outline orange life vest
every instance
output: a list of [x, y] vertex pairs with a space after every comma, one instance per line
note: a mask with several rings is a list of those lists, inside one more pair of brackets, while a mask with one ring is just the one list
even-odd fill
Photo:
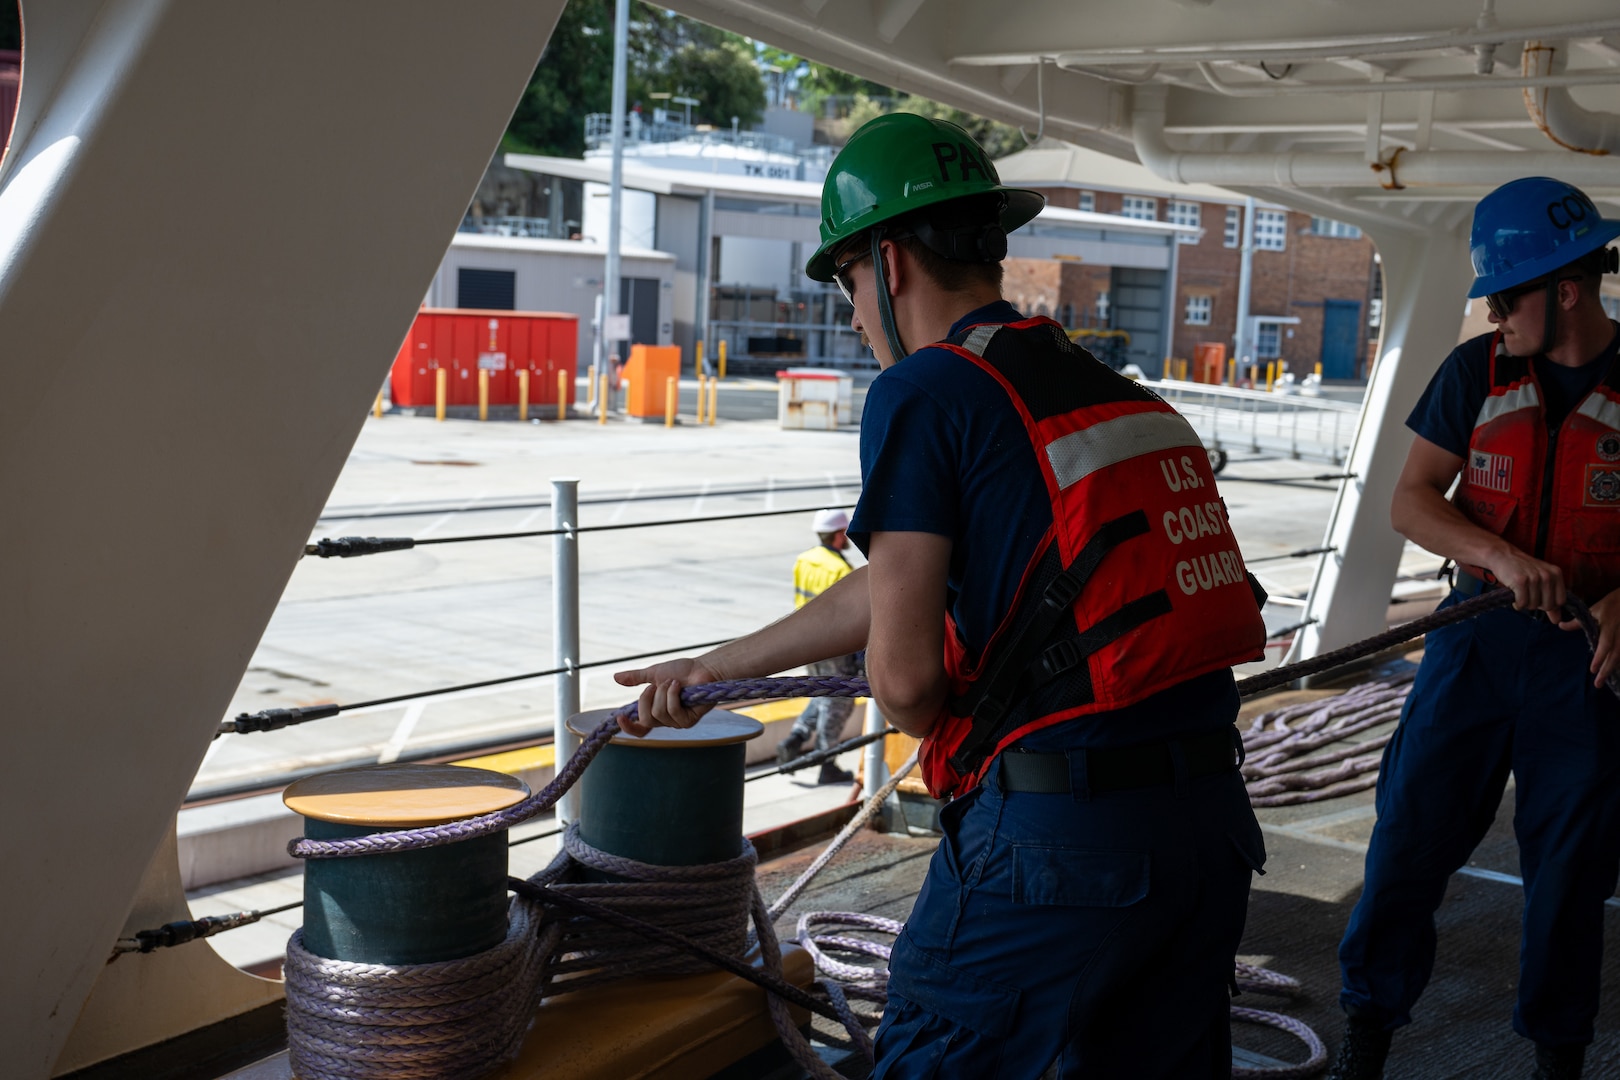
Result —
[[997, 753], [1028, 733], [1085, 714], [1123, 708], [1182, 681], [1263, 656], [1265, 627], [1201, 439], [1178, 413], [1152, 392], [1121, 376], [1071, 343], [1058, 324], [1044, 317], [1006, 324], [981, 324], [942, 344], [987, 372], [1003, 388], [1022, 419], [1051, 498], [1053, 522], [1025, 570], [1015, 600], [980, 657], [969, 655], [948, 615], [944, 661], [952, 700], [921, 747], [924, 780], [935, 797], [963, 794], [979, 782]]
[[[1470, 521], [1502, 537], [1521, 551], [1560, 567], [1568, 587], [1584, 600], [1593, 603], [1620, 585], [1620, 366], [1611, 359], [1599, 384], [1571, 409], [1556, 431], [1548, 432], [1544, 409], [1545, 395], [1529, 359], [1506, 354], [1499, 332], [1493, 340], [1489, 373], [1490, 391], [1476, 419], [1454, 502]], [[1465, 565], [1463, 569], [1484, 580], [1484, 569]]]

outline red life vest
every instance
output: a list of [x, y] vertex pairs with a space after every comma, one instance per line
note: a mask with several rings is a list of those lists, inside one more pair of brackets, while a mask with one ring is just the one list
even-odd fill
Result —
[[[1454, 502], [1469, 520], [1506, 540], [1521, 551], [1560, 567], [1568, 587], [1584, 600], [1593, 603], [1620, 585], [1620, 366], [1611, 359], [1599, 384], [1567, 414], [1557, 431], [1549, 433], [1544, 412], [1545, 395], [1529, 359], [1507, 355], [1499, 332], [1493, 340], [1489, 374], [1490, 391], [1476, 419]], [[1484, 580], [1484, 569], [1464, 565], [1463, 569]]]
[[1026, 734], [1082, 715], [1125, 707], [1191, 678], [1263, 656], [1265, 628], [1201, 439], [1186, 421], [1159, 397], [1113, 371], [1070, 342], [1060, 326], [1046, 317], [1007, 324], [982, 324], [942, 344], [988, 373], [1007, 394], [1023, 422], [1051, 498], [1053, 522], [1024, 572], [1013, 604], [980, 657], [970, 656], [948, 615], [944, 661], [952, 700], [920, 748], [924, 780], [935, 797], [963, 794], [979, 782], [996, 754]]

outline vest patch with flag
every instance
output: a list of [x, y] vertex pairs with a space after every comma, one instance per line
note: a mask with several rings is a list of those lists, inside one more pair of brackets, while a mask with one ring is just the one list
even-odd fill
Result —
[[1508, 455], [1471, 450], [1469, 454], [1467, 473], [1467, 483], [1491, 491], [1506, 493], [1511, 490], [1512, 470], [1512, 458]]

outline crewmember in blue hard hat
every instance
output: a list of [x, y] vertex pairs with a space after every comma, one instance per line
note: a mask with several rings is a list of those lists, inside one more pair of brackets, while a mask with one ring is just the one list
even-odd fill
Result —
[[839, 285], [882, 368], [867, 394], [861, 430], [862, 494], [848, 531], [869, 561], [784, 620], [705, 656], [618, 675], [621, 684], [650, 683], [639, 703], [645, 721], [688, 726], [699, 716], [677, 698], [682, 683], [766, 674], [865, 646], [872, 692], [890, 724], [921, 739], [921, 773], [931, 792], [950, 801], [939, 816], [943, 838], [891, 958], [887, 1009], [875, 1036], [878, 1080], [948, 1076], [1036, 1080], [1055, 1063], [1057, 1077], [1226, 1078], [1231, 1072], [1229, 993], [1252, 873], [1265, 854], [1238, 768], [1237, 697], [1230, 665], [1262, 656], [1265, 630], [1199, 436], [1162, 400], [1075, 346], [1051, 318], [1025, 318], [1000, 296], [1007, 235], [1041, 210], [1039, 194], [1003, 187], [981, 146], [954, 124], [898, 113], [864, 125], [834, 160], [823, 189], [821, 239], [806, 274]]
[[[1380, 1078], [1393, 1031], [1409, 1022], [1436, 958], [1435, 914], [1451, 874], [1463, 866], [1493, 821], [1511, 772], [1525, 899], [1515, 1030], [1536, 1044], [1536, 1078], [1578, 1078], [1598, 1007], [1604, 902], [1613, 895], [1620, 870], [1620, 702], [1602, 685], [1620, 657], [1620, 363], [1620, 330], [1600, 306], [1600, 278], [1616, 270], [1620, 221], [1605, 220], [1585, 193], [1556, 179], [1530, 178], [1506, 184], [1482, 199], [1475, 212], [1470, 249], [1476, 280], [1468, 296], [1486, 301], [1495, 330], [1461, 344], [1447, 357], [1407, 421], [1416, 434], [1393, 500], [1392, 523], [1405, 537], [1459, 564], [1448, 606], [1492, 588], [1512, 589], [1518, 611], [1500, 610], [1432, 632], [1399, 727], [1383, 758], [1363, 890], [1340, 949], [1347, 1031], [1331, 1075], [1336, 1080]], [[1560, 609], [1568, 589], [1587, 602], [1602, 628], [1595, 654]]]
[[[798, 556], [793, 567], [794, 606], [797, 610], [851, 573], [853, 568], [844, 554], [847, 544], [848, 515], [842, 509], [824, 509], [815, 515], [812, 526], [819, 543]], [[816, 751], [828, 750], [839, 741], [853, 709], [853, 700], [846, 697], [812, 697], [777, 750], [778, 762], [784, 766], [803, 753], [805, 745], [813, 738]], [[811, 662], [806, 668], [809, 675], [851, 677], [861, 673], [856, 653]], [[855, 777], [851, 772], [829, 760], [822, 763], [817, 782], [823, 784], [852, 782]]]

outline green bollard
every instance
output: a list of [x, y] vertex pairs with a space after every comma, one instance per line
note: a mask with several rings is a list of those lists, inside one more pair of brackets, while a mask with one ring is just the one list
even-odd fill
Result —
[[[658, 728], [641, 738], [619, 733], [605, 746], [580, 777], [580, 838], [598, 850], [651, 865], [681, 866], [720, 862], [736, 858], [741, 853], [745, 743], [763, 733], [763, 725], [755, 719], [715, 709], [690, 729]], [[583, 737], [595, 730], [613, 710], [596, 710], [569, 717], [568, 728]]]
[[[507, 936], [507, 832], [436, 847], [395, 853], [305, 861], [304, 945], [310, 952], [329, 959], [376, 964], [424, 964], [469, 956], [498, 945]], [[485, 770], [448, 765], [394, 764], [340, 770], [309, 777], [286, 788], [284, 804], [305, 818], [305, 837], [325, 840], [441, 824], [507, 808], [528, 796], [528, 787], [518, 778]]]

